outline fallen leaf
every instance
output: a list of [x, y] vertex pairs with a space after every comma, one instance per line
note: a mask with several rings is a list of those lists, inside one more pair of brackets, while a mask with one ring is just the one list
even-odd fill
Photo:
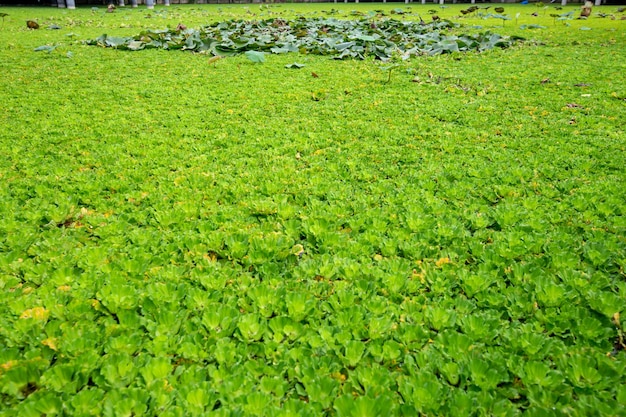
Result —
[[214, 56], [210, 58], [209, 58], [208, 62], [209, 64], [213, 64], [222, 59], [223, 59], [223, 56], [217, 55], [218, 56]]
[[249, 50], [244, 53], [244, 54], [251, 62], [256, 63], [264, 63], [265, 61], [265, 54], [262, 52]]
[[306, 65], [301, 63], [293, 62], [295, 63], [285, 65], [285, 68], [290, 69], [300, 69], [304, 67]]
[[39, 52], [44, 51], [48, 53], [50, 53], [56, 49], [56, 46], [47, 45], [43, 45], [34, 49], [34, 51]]

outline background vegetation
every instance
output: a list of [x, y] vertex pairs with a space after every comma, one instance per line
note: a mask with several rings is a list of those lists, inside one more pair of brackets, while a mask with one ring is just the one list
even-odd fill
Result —
[[[213, 409], [217, 415], [458, 415], [617, 416], [626, 414], [626, 362], [622, 318], [626, 304], [625, 177], [626, 23], [613, 8], [599, 7], [588, 21], [562, 15], [578, 8], [505, 5], [506, 19], [459, 13], [468, 5], [402, 7], [405, 14], [391, 13], [398, 5], [271, 5], [175, 6], [155, 9], [75, 10], [4, 8], [0, 44], [0, 416], [81, 415], [203, 415]], [[338, 61], [316, 55], [267, 55], [263, 64], [242, 55], [216, 60], [207, 55], [153, 49], [134, 52], [88, 46], [81, 42], [103, 35], [133, 36], [145, 29], [174, 28], [180, 23], [192, 28], [220, 20], [329, 15], [346, 19], [380, 9], [387, 17], [429, 20], [432, 14], [464, 24], [469, 32], [486, 30], [528, 38], [524, 44], [490, 52], [417, 57], [390, 67], [373, 59]], [[37, 20], [40, 30], [28, 30], [25, 20]]]

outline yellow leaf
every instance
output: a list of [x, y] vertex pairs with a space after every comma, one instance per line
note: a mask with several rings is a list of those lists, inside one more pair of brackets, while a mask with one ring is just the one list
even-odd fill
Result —
[[166, 392], [170, 392], [174, 389], [173, 388], [165, 378], [163, 381], [163, 388], [164, 388]]
[[442, 265], [451, 263], [451, 261], [449, 257], [443, 257], [436, 261], [436, 265], [437, 267], [441, 267]]
[[209, 252], [204, 254], [203, 257], [205, 259], [209, 261], [210, 262], [216, 262], [217, 260], [217, 255], [215, 252], [209, 251]]
[[46, 346], [53, 350], [57, 350], [56, 338], [48, 338], [44, 340], [41, 343]]
[[27, 319], [32, 318], [36, 320], [42, 321], [46, 321], [49, 315], [49, 311], [47, 310], [43, 307], [37, 307], [30, 309], [26, 310], [21, 314], [20, 319]]
[[18, 364], [18, 361], [14, 360], [11, 360], [5, 363], [1, 364], [0, 365], [0, 370], [5, 371], [7, 371], [11, 369]]

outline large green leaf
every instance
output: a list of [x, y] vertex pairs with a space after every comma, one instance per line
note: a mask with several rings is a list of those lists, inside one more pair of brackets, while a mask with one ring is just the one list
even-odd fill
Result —
[[265, 55], [263, 52], [253, 51], [247, 51], [246, 50], [245, 55], [248, 59], [254, 63], [264, 63], [265, 61]]

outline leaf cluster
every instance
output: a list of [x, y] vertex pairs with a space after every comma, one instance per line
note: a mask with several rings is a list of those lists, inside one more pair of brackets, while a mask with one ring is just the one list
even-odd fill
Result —
[[495, 48], [506, 48], [519, 41], [520, 37], [508, 37], [488, 32], [473, 34], [451, 34], [461, 26], [448, 21], [439, 21], [426, 24], [422, 22], [402, 21], [391, 19], [376, 20], [372, 19], [340, 20], [332, 18], [308, 18], [302, 17], [294, 20], [269, 19], [257, 21], [233, 20], [215, 23], [198, 29], [187, 29], [147, 30], [134, 37], [118, 37], [103, 35], [86, 44], [130, 50], [139, 50], [148, 48], [178, 49], [217, 55], [231, 55], [252, 51], [267, 52], [277, 54], [293, 52], [331, 56], [336, 59], [354, 58], [361, 59], [370, 56], [383, 60], [389, 60], [395, 51], [400, 51], [404, 56], [433, 55], [462, 51], [483, 51]]

